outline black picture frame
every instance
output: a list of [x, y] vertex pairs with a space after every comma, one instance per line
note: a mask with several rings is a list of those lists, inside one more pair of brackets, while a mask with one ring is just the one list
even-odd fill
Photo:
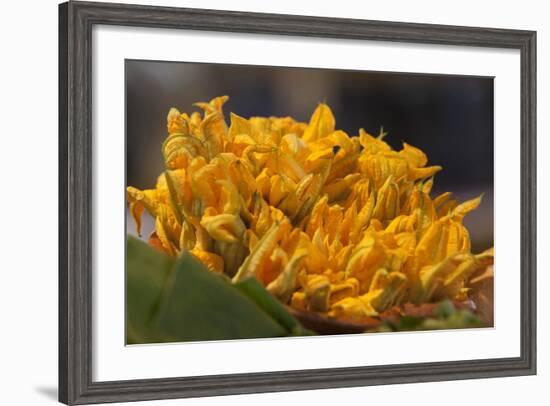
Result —
[[[532, 31], [357, 20], [299, 16], [99, 3], [71, 2], [59, 4], [59, 401], [68, 404], [79, 404], [209, 396], [434, 381], [528, 375], [536, 374], [536, 32]], [[521, 307], [521, 352], [519, 357], [509, 358], [307, 370], [119, 381], [97, 382], [92, 380], [92, 196], [92, 28], [95, 24], [300, 36], [517, 49], [521, 56]]]

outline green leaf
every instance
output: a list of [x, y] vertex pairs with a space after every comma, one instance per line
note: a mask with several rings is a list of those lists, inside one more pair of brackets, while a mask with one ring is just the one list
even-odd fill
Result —
[[423, 320], [422, 318], [416, 317], [406, 316], [402, 316], [396, 328], [396, 330], [400, 331], [403, 330], [403, 331], [408, 330], [413, 330], [417, 328], [422, 324]]
[[207, 270], [203, 264], [187, 253], [183, 253], [176, 263], [165, 291], [159, 313], [157, 329], [163, 333], [164, 341], [186, 341], [236, 339], [284, 336], [288, 335], [286, 329], [278, 323], [267, 313], [223, 278]]
[[169, 257], [155, 250], [140, 240], [130, 236], [127, 241], [126, 260], [126, 337], [127, 344], [156, 342], [158, 338], [148, 330], [154, 321], [164, 286], [167, 280], [174, 261]]
[[290, 335], [311, 335], [313, 333], [301, 326], [301, 325], [276, 298], [265, 289], [253, 276], [233, 285], [247, 296], [281, 325], [286, 328]]
[[440, 302], [434, 311], [434, 316], [437, 318], [448, 318], [455, 314], [455, 310], [456, 310], [453, 304], [450, 300], [447, 299]]
[[175, 260], [157, 251], [140, 240], [129, 236], [127, 246], [127, 344], [254, 338], [312, 334], [296, 321], [281, 303], [253, 278], [248, 279], [236, 285], [231, 284], [230, 280], [211, 272], [199, 261], [188, 253], [183, 253]]

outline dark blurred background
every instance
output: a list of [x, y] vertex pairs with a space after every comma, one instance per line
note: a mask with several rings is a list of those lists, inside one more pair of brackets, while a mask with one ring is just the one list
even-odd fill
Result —
[[[436, 175], [433, 194], [451, 190], [460, 200], [472, 198], [484, 192], [483, 205], [466, 217], [465, 223], [471, 234], [473, 251], [477, 252], [493, 246], [493, 78], [485, 77], [313, 69], [126, 60], [126, 99], [127, 183], [138, 188], [152, 188], [163, 167], [160, 145], [166, 136], [166, 116], [171, 106], [183, 112], [198, 110], [191, 104], [198, 101], [207, 101], [216, 96], [229, 95], [231, 100], [223, 107], [227, 118], [230, 111], [242, 116], [290, 116], [307, 123], [318, 102], [327, 102], [336, 117], [336, 127], [357, 136], [359, 127], [374, 135], [378, 134], [382, 126], [388, 134], [384, 140], [399, 150], [403, 141], [420, 148], [428, 155], [429, 164], [441, 165], [444, 169]], [[144, 225], [144, 236], [152, 225], [146, 221]], [[134, 233], [134, 224], [128, 224], [128, 231]]]

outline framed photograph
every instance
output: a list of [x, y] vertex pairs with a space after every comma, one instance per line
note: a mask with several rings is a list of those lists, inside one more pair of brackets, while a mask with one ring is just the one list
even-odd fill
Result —
[[526, 31], [98, 3], [70, 2], [59, 5], [59, 223], [59, 401], [68, 404], [112, 402], [524, 375], [536, 374], [536, 194], [536, 85], [536, 32]]

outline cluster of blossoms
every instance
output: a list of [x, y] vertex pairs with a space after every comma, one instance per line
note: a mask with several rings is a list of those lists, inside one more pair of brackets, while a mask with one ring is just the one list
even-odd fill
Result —
[[463, 299], [467, 297], [469, 278], [493, 262], [492, 249], [477, 255], [471, 254], [469, 234], [462, 222], [464, 216], [479, 205], [481, 198], [459, 203], [448, 193], [430, 198], [434, 176], [442, 167], [427, 166], [427, 157], [422, 151], [405, 143], [402, 150], [396, 151], [383, 141], [384, 134], [374, 138], [362, 129], [354, 138], [335, 128], [335, 119], [328, 105], [320, 104], [307, 124], [288, 117], [253, 117], [246, 119], [232, 113], [228, 127], [221, 107], [229, 98], [224, 96], [196, 105], [204, 111], [189, 115], [172, 108], [167, 117], [168, 136], [162, 146], [166, 170], [159, 176], [155, 189], [145, 190], [127, 187], [128, 202], [139, 231], [144, 209], [155, 218], [155, 231], [150, 239], [150, 243], [173, 257], [183, 250], [188, 250], [214, 272], [225, 274], [235, 282], [251, 277], [257, 278], [273, 295], [294, 308], [322, 313], [330, 317], [356, 319], [376, 315], [392, 306], [404, 303], [425, 303], [444, 299]]

